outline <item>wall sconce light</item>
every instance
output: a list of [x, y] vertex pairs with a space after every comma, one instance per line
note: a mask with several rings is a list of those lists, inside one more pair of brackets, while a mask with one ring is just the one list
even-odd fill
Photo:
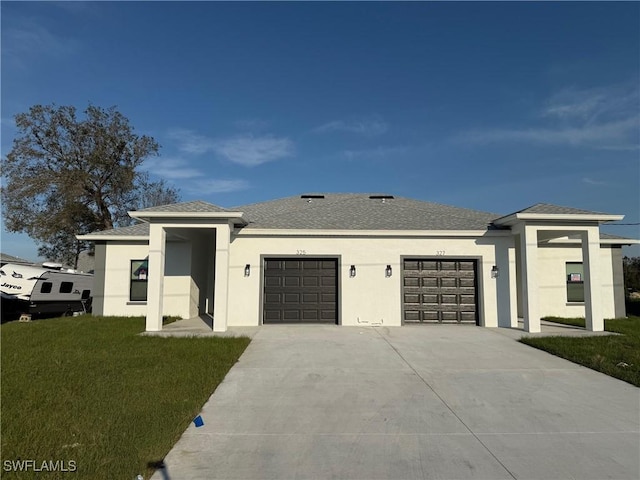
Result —
[[385, 269], [385, 277], [389, 278], [390, 277], [392, 276], [392, 269], [391, 265], [387, 265]]
[[244, 268], [244, 275], [245, 277], [249, 277], [250, 275], [250, 264], [246, 264]]
[[356, 276], [356, 269], [355, 265], [351, 265], [349, 271], [349, 277], [352, 278]]
[[491, 270], [491, 278], [498, 278], [499, 276], [499, 268], [495, 265], [494, 265]]

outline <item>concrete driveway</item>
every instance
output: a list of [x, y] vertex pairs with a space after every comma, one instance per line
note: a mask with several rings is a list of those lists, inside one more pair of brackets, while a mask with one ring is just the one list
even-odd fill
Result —
[[290, 325], [260, 327], [248, 348], [201, 411], [205, 426], [196, 429], [193, 422], [165, 459], [167, 477], [156, 471], [153, 479], [403, 479], [640, 479], [640, 389], [519, 343], [495, 330], [469, 326], [409, 326], [389, 328]]

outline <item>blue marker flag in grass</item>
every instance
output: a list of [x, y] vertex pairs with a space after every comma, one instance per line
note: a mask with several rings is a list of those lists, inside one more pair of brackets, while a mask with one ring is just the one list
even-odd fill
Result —
[[202, 415], [198, 415], [193, 421], [196, 427], [200, 427], [204, 425], [204, 422], [201, 416]]

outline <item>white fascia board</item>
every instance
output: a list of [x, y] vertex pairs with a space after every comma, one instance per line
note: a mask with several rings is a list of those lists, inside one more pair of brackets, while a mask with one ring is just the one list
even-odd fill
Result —
[[493, 223], [497, 225], [512, 225], [520, 221], [526, 220], [539, 221], [565, 222], [569, 224], [577, 222], [596, 222], [600, 223], [623, 220], [624, 215], [596, 214], [552, 214], [530, 213], [517, 213], [495, 220]]
[[243, 223], [247, 223], [243, 216], [243, 212], [164, 212], [160, 211], [148, 212], [131, 211], [127, 213], [133, 218], [145, 221], [152, 218], [175, 219], [191, 219], [195, 218], [204, 219], [230, 219], [237, 218], [241, 219]]
[[150, 237], [143, 235], [111, 235], [89, 234], [84, 235], [76, 235], [76, 239], [84, 241], [148, 241]]
[[295, 230], [246, 228], [233, 232], [237, 236], [282, 236], [286, 237], [297, 236], [344, 237], [465, 237], [474, 238], [490, 236], [511, 236], [512, 232], [508, 230], [432, 230], [428, 231], [422, 230], [331, 230], [299, 229]]
[[[640, 240], [636, 239], [619, 239], [605, 238], [601, 238], [599, 243], [602, 245], [625, 245], [640, 244]], [[543, 243], [550, 244], [579, 244], [582, 242], [578, 239], [566, 238], [559, 238], [555, 239], [551, 239]]]

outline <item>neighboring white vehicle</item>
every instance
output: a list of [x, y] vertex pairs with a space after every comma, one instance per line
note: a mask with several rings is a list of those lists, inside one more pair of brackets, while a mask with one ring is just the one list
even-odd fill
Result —
[[94, 275], [64, 271], [58, 265], [46, 264], [42, 267], [13, 264], [8, 263], [0, 267], [0, 288], [3, 315], [28, 314], [35, 316], [43, 316], [72, 315], [76, 312], [90, 312], [91, 306], [93, 279]]

